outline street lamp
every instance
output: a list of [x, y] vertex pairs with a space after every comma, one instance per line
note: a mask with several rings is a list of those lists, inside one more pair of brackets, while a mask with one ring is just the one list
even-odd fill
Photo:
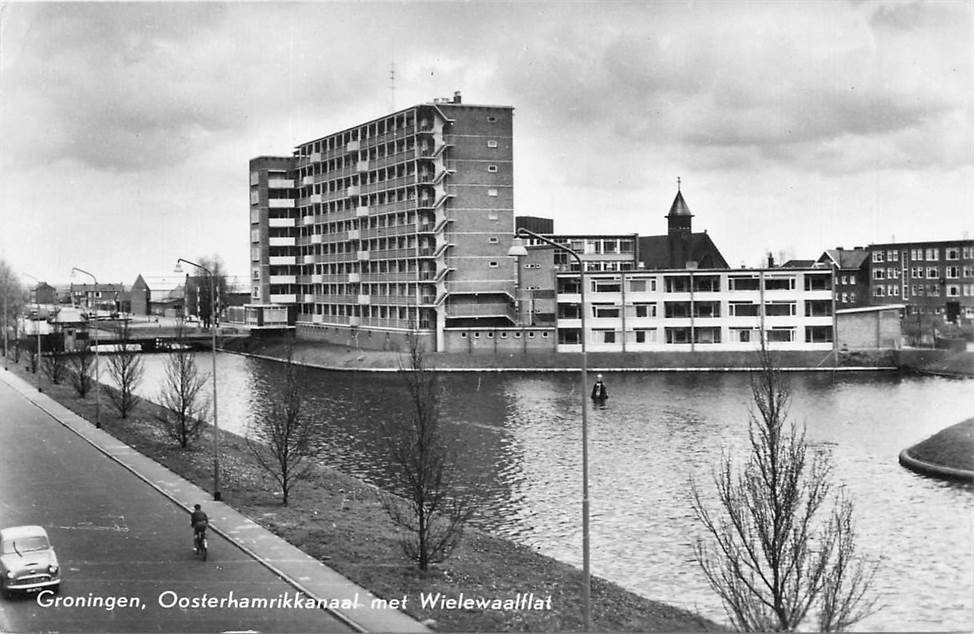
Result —
[[217, 351], [216, 338], [216, 299], [213, 273], [207, 268], [197, 263], [178, 257], [174, 272], [183, 273], [180, 263], [185, 263], [206, 272], [210, 280], [211, 310], [210, 318], [212, 363], [212, 373], [213, 393], [212, 397], [213, 409], [213, 460], [214, 488], [213, 499], [220, 502], [222, 496], [219, 485], [219, 431], [218, 418], [217, 395], [216, 355]]
[[587, 410], [588, 406], [587, 371], [587, 354], [585, 342], [585, 290], [584, 265], [578, 253], [570, 248], [523, 228], [519, 228], [508, 252], [508, 256], [520, 258], [528, 255], [522, 238], [529, 237], [552, 246], [570, 255], [578, 263], [580, 282], [581, 323], [580, 341], [582, 350], [582, 360], [580, 381], [582, 402], [582, 478], [583, 580], [584, 631], [591, 631], [591, 600], [589, 530], [588, 458]]
[[[93, 331], [94, 339], [95, 377], [95, 401], [96, 409], [95, 418], [96, 428], [101, 428], [100, 413], [100, 376], [99, 365], [98, 342], [98, 332], [97, 323], [94, 327], [90, 326], [92, 321], [91, 317], [90, 302], [88, 300], [89, 307], [88, 314], [89, 328]], [[96, 277], [89, 272], [77, 267], [72, 267], [71, 275], [73, 278], [76, 272], [89, 276], [93, 280], [94, 284], [93, 292], [97, 292], [98, 283]], [[97, 322], [97, 308], [96, 306], [95, 317]]]
[[37, 340], [37, 357], [34, 369], [36, 377], [36, 383], [38, 392], [42, 392], [41, 383], [41, 363], [42, 359], [41, 352], [41, 345], [39, 319], [41, 314], [39, 300], [38, 296], [40, 287], [40, 280], [30, 274], [24, 273], [25, 276], [35, 280], [37, 287], [35, 288], [34, 295], [36, 310], [36, 319], [32, 320], [34, 325], [35, 336]]
[[3, 343], [4, 365], [4, 370], [8, 372], [8, 305], [9, 283], [9, 270], [4, 267], [3, 294]]

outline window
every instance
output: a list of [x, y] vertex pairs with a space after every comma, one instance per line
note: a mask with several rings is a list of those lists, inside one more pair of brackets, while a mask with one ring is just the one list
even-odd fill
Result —
[[646, 280], [630, 280], [630, 284], [629, 284], [631, 292], [646, 292]]
[[950, 284], [946, 286], [946, 295], [949, 297], [960, 297], [960, 286], [955, 284]]
[[497, 244], [499, 243], [499, 239], [496, 237], [491, 237], [487, 239], [490, 244]]
[[613, 279], [611, 280], [595, 280], [593, 283], [593, 290], [597, 293], [616, 293], [621, 292], [621, 282], [617, 279]]
[[487, 122], [490, 123], [498, 122], [497, 121], [497, 117], [495, 116], [488, 116], [487, 118]]
[[974, 247], [962, 247], [962, 257], [965, 259], [971, 259], [974, 255]]
[[781, 278], [771, 277], [765, 279], [765, 290], [793, 290], [795, 287], [795, 277], [787, 277]]
[[490, 269], [491, 268], [498, 268], [498, 262], [496, 261], [489, 261], [488, 265]]
[[935, 267], [928, 267], [927, 270], [927, 279], [933, 279], [939, 277], [939, 269]]
[[884, 254], [883, 250], [878, 250], [873, 252], [872, 262], [877, 263], [881, 263], [885, 261]]
[[873, 279], [878, 280], [886, 279], [886, 271], [883, 269], [873, 269]]
[[620, 310], [618, 306], [613, 304], [593, 304], [593, 316], [596, 318], [618, 318], [620, 315]]
[[946, 277], [949, 279], [957, 279], [960, 275], [960, 271], [959, 267], [955, 266], [946, 266]]
[[899, 258], [899, 254], [898, 250], [888, 250], [887, 253], [887, 262], [896, 262]]
[[497, 197], [498, 195], [498, 190], [496, 189], [488, 189], [487, 192], [487, 196], [492, 197]]
[[638, 303], [634, 305], [635, 311], [635, 317], [639, 318], [656, 317], [657, 313], [657, 308], [655, 303]]
[[945, 250], [946, 254], [945, 259], [948, 260], [959, 260], [959, 249], [955, 247], [950, 247]]
[[499, 143], [495, 140], [488, 140], [487, 143], [487, 147], [490, 148], [497, 148]]
[[774, 328], [767, 331], [766, 332], [767, 341], [772, 342], [790, 342], [794, 340], [794, 328]]
[[794, 302], [771, 302], [765, 304], [765, 314], [768, 316], [792, 316], [796, 314], [795, 311], [796, 306]]
[[616, 333], [612, 330], [595, 330], [593, 331], [597, 338], [601, 338], [603, 343], [610, 344], [615, 343], [615, 337]]
[[938, 249], [934, 248], [927, 248], [926, 251], [926, 261], [937, 261], [939, 258], [939, 253]]
[[968, 265], [964, 265], [962, 269], [962, 276], [966, 278], [974, 277], [974, 267]]
[[873, 293], [875, 297], [884, 297], [885, 295], [885, 287], [881, 286], [878, 286], [874, 288], [874, 293]]
[[729, 307], [729, 314], [732, 316], [758, 316], [758, 304], [746, 302], [730, 302]]
[[918, 278], [923, 277], [923, 267], [918, 266], [910, 267], [910, 273], [911, 277]]
[[498, 170], [498, 166], [496, 165], [491, 164], [487, 166], [487, 171], [492, 173], [496, 173]]

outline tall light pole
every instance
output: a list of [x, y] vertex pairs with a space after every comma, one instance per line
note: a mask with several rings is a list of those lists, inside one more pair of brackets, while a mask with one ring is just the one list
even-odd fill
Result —
[[8, 372], [8, 306], [9, 284], [9, 270], [4, 266], [3, 295], [3, 343], [4, 365], [4, 370]]
[[[94, 332], [94, 345], [95, 351], [94, 355], [95, 361], [95, 399], [96, 409], [95, 418], [96, 428], [101, 428], [100, 413], [100, 378], [99, 365], [98, 342], [98, 331], [97, 324], [93, 329], [91, 326], [91, 311], [89, 306], [88, 316], [89, 328]], [[72, 276], [77, 272], [91, 277], [94, 283], [94, 292], [97, 292], [98, 283], [96, 277], [89, 272], [74, 266], [72, 269]], [[95, 317], [97, 322], [97, 308], [96, 306]], [[90, 304], [90, 300], [86, 303]]]
[[40, 280], [32, 275], [25, 273], [23, 274], [33, 280], [38, 284], [34, 291], [34, 295], [36, 310], [36, 319], [32, 320], [34, 325], [35, 336], [37, 340], [37, 358], [34, 368], [36, 379], [36, 385], [38, 392], [42, 392], [41, 381], [41, 348], [40, 329], [39, 322], [41, 314], [38, 293], [39, 295]]
[[211, 309], [210, 324], [211, 333], [212, 375], [213, 393], [212, 397], [213, 409], [213, 462], [214, 484], [213, 499], [219, 502], [222, 498], [219, 483], [219, 427], [218, 422], [216, 356], [217, 352], [216, 337], [216, 301], [214, 275], [209, 269], [197, 263], [179, 257], [174, 272], [182, 273], [180, 263], [185, 263], [206, 272], [210, 280]]
[[570, 255], [578, 263], [580, 283], [581, 325], [580, 341], [582, 353], [581, 374], [580, 380], [582, 404], [582, 507], [583, 593], [584, 631], [591, 631], [591, 595], [590, 550], [588, 474], [588, 442], [587, 419], [588, 400], [587, 375], [587, 352], [585, 342], [585, 291], [584, 264], [578, 253], [570, 248], [523, 228], [519, 228], [508, 252], [509, 256], [520, 258], [528, 254], [523, 242], [523, 237], [529, 237], [552, 246]]

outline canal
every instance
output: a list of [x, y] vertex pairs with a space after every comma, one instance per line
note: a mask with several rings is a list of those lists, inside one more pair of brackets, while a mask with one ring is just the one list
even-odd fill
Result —
[[[834, 484], [845, 486], [855, 503], [861, 552], [882, 562], [874, 587], [883, 608], [855, 629], [897, 631], [966, 630], [974, 618], [974, 497], [970, 489], [919, 476], [898, 465], [898, 451], [974, 414], [973, 381], [874, 373], [822, 373], [788, 373], [792, 391], [791, 418], [806, 425], [809, 445], [832, 455]], [[691, 477], [712, 494], [711, 471], [724, 452], [744, 456], [750, 399], [749, 376], [743, 373], [633, 373], [606, 375], [610, 396], [607, 406], [590, 410], [591, 571], [639, 593], [726, 622], [722, 608], [693, 560], [692, 545], [700, 530], [690, 507], [689, 484]], [[577, 391], [577, 375], [548, 373], [444, 374], [444, 420], [453, 445], [462, 452], [466, 483], [482, 495], [478, 526], [581, 568], [580, 476], [581, 398]], [[311, 412], [325, 424], [326, 463], [382, 487], [386, 480], [385, 459], [378, 447], [377, 422], [400, 411], [405, 403], [400, 380], [394, 373], [347, 373], [307, 369], [302, 376]], [[266, 411], [267, 398], [282, 384], [281, 364], [221, 353], [218, 358], [220, 428], [242, 433]], [[141, 390], [146, 397], [158, 395], [166, 356], [145, 354], [146, 374]], [[201, 369], [210, 370], [210, 355], [200, 354]]]

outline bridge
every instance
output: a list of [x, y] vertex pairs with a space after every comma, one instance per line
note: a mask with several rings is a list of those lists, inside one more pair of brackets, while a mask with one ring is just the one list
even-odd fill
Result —
[[[142, 352], [167, 351], [183, 346], [193, 349], [210, 349], [212, 345], [212, 334], [210, 328], [180, 327], [156, 322], [146, 323], [130, 324], [127, 330], [118, 322], [100, 322], [97, 327], [98, 345], [139, 345]], [[232, 326], [219, 326], [216, 333], [217, 345], [230, 339], [244, 339], [249, 337], [249, 331]], [[92, 333], [90, 342], [94, 342], [94, 333]]]

